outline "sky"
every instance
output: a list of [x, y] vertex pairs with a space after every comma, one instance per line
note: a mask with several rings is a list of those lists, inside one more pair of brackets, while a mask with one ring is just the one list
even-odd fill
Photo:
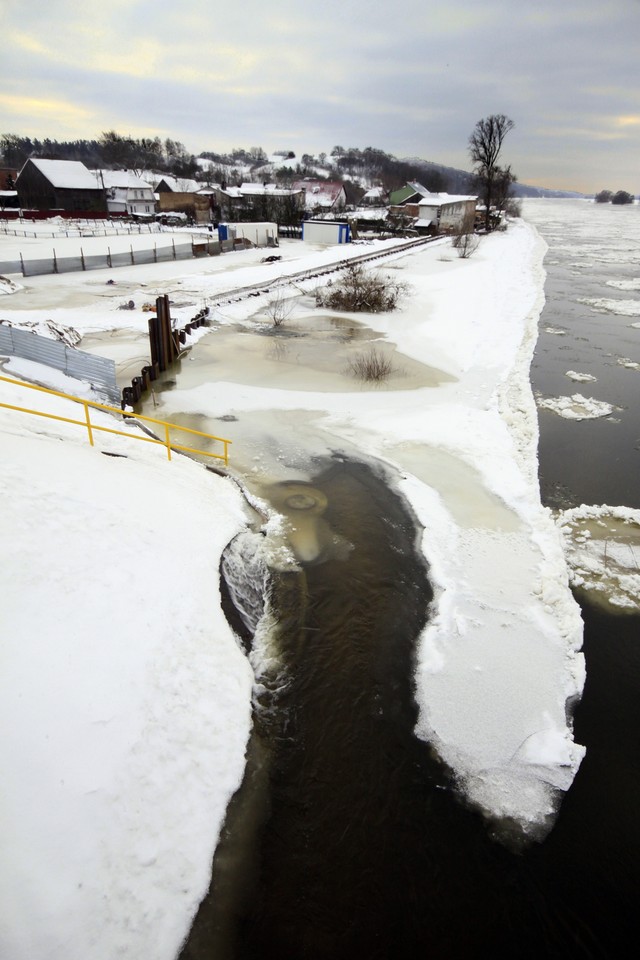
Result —
[[115, 0], [91, 8], [74, 0], [50, 0], [46, 3], [0, 0], [0, 29], [3, 40], [0, 62], [0, 132], [52, 139], [93, 139], [108, 129], [136, 137], [157, 136], [179, 140], [193, 153], [261, 145], [268, 153], [285, 149], [301, 154], [330, 153], [334, 146], [377, 147], [400, 157], [414, 156], [469, 170], [468, 139], [477, 120], [503, 112], [516, 123], [503, 148], [503, 158], [523, 183], [591, 192], [606, 188], [639, 193], [640, 89], [638, 82], [640, 0], [421, 0], [325, 0], [315, 5], [296, 0], [246, 0], [241, 4], [194, 0]]

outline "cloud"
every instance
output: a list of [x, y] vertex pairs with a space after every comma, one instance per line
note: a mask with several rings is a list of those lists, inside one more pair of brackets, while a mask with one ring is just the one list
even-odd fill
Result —
[[[84, 15], [76, 0], [50, 0], [44, 5], [5, 0], [0, 125], [28, 135], [93, 137], [106, 127], [137, 135], [173, 136], [195, 151], [258, 144], [316, 153], [337, 143], [378, 146], [398, 155], [411, 154], [468, 168], [467, 137], [478, 118], [502, 111], [517, 121], [505, 150], [521, 180], [552, 185], [553, 173], [585, 187], [594, 167], [589, 145], [609, 144], [608, 166], [628, 182], [632, 153], [638, 149], [637, 37], [640, 30], [640, 4], [629, 0], [611, 0], [605, 5], [592, 0], [537, 0], [535, 6], [523, 0], [399, 0], [393, 11], [380, 0], [327, 0], [316, 9], [292, 0], [213, 5], [208, 1], [110, 0], [97, 17]], [[38, 105], [46, 101], [53, 105], [47, 114]]]

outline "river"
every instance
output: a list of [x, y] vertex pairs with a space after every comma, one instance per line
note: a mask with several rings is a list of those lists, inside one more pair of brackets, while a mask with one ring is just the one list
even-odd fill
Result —
[[[183, 960], [241, 960], [349, 958], [468, 957], [484, 949], [496, 957], [618, 957], [634, 943], [640, 859], [640, 827], [636, 811], [640, 772], [637, 731], [640, 727], [640, 618], [603, 609], [581, 594], [588, 679], [575, 719], [576, 739], [588, 753], [546, 840], [514, 853], [490, 839], [484, 822], [457, 801], [446, 773], [424, 743], [414, 738], [415, 707], [406, 683], [412, 672], [411, 638], [420, 628], [420, 611], [408, 599], [423, 592], [428, 571], [412, 548], [415, 524], [405, 503], [393, 492], [394, 478], [371, 464], [345, 461], [319, 463], [308, 498], [328, 505], [322, 522], [354, 548], [350, 556], [305, 566], [301, 575], [275, 586], [281, 614], [294, 596], [295, 616], [283, 617], [279, 639], [287, 679], [258, 716], [243, 789], [236, 796], [214, 864], [212, 891], [203, 904], [182, 954]], [[638, 369], [637, 259], [640, 248], [640, 209], [602, 208], [579, 201], [526, 201], [525, 214], [548, 242], [546, 297], [531, 380], [540, 400], [578, 393], [616, 408], [607, 417], [567, 421], [551, 410], [540, 409], [540, 478], [544, 501], [554, 509], [605, 503], [637, 507]], [[390, 585], [389, 569], [407, 592], [400, 604]], [[397, 630], [395, 610], [411, 619]], [[595, 378], [575, 382], [567, 371]]]

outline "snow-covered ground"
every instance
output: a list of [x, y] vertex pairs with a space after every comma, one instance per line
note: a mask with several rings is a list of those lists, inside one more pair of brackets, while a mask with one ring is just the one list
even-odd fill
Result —
[[[208, 870], [228, 797], [241, 780], [253, 676], [220, 611], [217, 576], [221, 551], [245, 522], [236, 485], [179, 456], [167, 464], [161, 449], [101, 434], [92, 449], [80, 428], [0, 409], [0, 429], [5, 455], [0, 462], [6, 518], [1, 531], [6, 580], [2, 614], [6, 669], [2, 673], [5, 855], [0, 877], [4, 905], [3, 953], [14, 958], [173, 958], [207, 884]], [[358, 317], [413, 364], [431, 368], [423, 383], [400, 372], [378, 387], [355, 384], [339, 366], [322, 381], [310, 360], [285, 359], [275, 376], [264, 380], [248, 365], [244, 381], [186, 374], [177, 389], [161, 394], [157, 417], [201, 416], [205, 430], [225, 416], [225, 432], [233, 441], [232, 466], [254, 490], [280, 479], [309, 479], [309, 455], [339, 448], [380, 459], [398, 471], [398, 484], [424, 527], [422, 545], [436, 592], [430, 620], [419, 644], [415, 689], [420, 709], [418, 734], [434, 743], [470, 801], [491, 818], [506, 818], [534, 836], [545, 831], [584, 754], [566, 726], [565, 702], [582, 690], [581, 619], [570, 592], [561, 538], [552, 516], [540, 503], [537, 479], [537, 417], [528, 375], [542, 302], [544, 244], [532, 228], [517, 220], [507, 232], [485, 238], [472, 260], [457, 260], [447, 240], [395, 259], [384, 268], [409, 285], [410, 294], [394, 314]], [[260, 265], [259, 251], [213, 259], [19, 281], [24, 288], [1, 298], [0, 317], [14, 323], [52, 319], [90, 336], [110, 331], [122, 366], [142, 353], [146, 319], [140, 310], [117, 311], [120, 299], [146, 300], [169, 292], [179, 319], [229, 289], [362, 252], [282, 244], [283, 262]], [[255, 330], [255, 300], [214, 312], [217, 328], [201, 345], [239, 324]], [[298, 285], [298, 313], [313, 313], [311, 284]], [[0, 382], [0, 401], [12, 404], [19, 388]], [[18, 360], [4, 366], [8, 376], [32, 376]], [[39, 382], [61, 382], [41, 368]], [[68, 402], [53, 397], [45, 402], [61, 410]]]

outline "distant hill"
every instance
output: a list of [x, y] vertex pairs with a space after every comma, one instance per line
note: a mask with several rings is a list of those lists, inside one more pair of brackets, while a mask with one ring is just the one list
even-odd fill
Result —
[[[449, 185], [448, 193], [474, 193], [474, 177], [471, 173], [414, 157], [410, 157], [402, 161], [417, 167], [421, 167], [427, 172], [441, 175]], [[557, 190], [534, 186], [516, 182], [513, 186], [513, 194], [517, 197], [581, 198], [586, 195], [575, 191]]]

